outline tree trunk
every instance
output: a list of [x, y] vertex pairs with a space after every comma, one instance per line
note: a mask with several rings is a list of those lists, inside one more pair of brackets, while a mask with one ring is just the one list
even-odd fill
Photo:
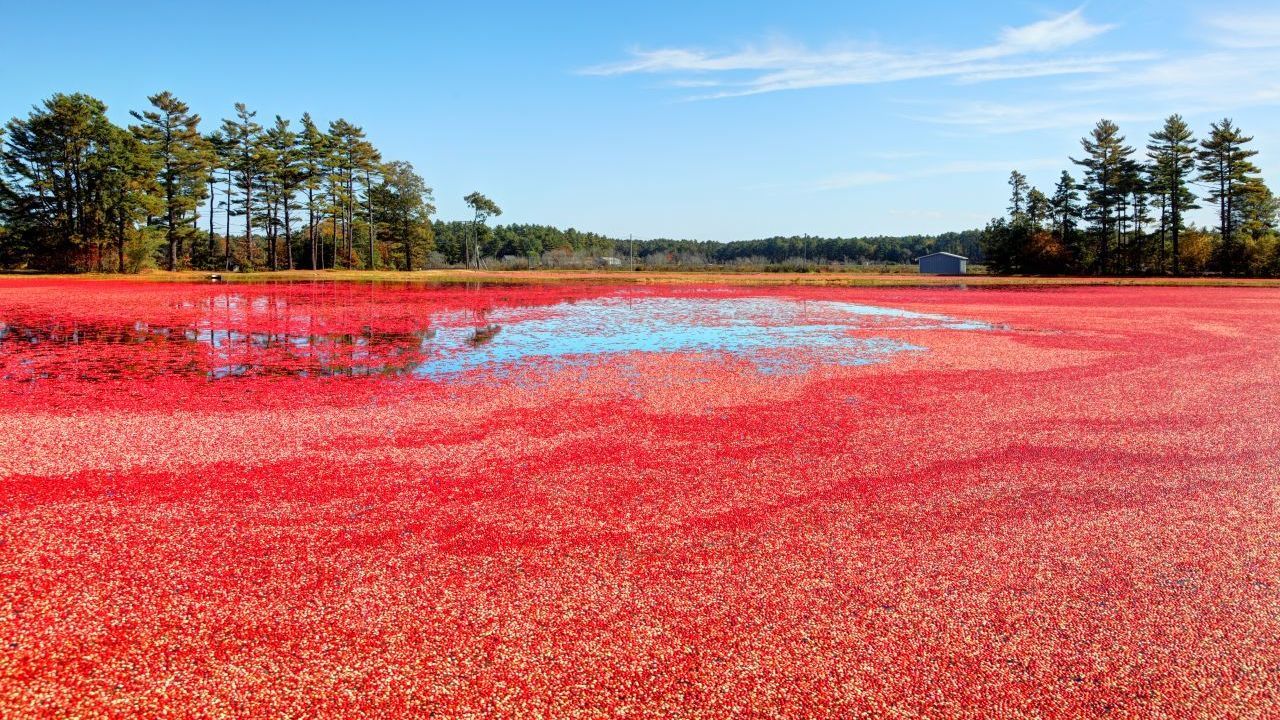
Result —
[[253, 270], [252, 243], [252, 179], [246, 175], [245, 190], [245, 213], [246, 217], [245, 240], [245, 266], [247, 270]]
[[314, 271], [318, 269], [314, 212], [314, 190], [310, 187], [307, 188], [308, 205], [307, 209], [308, 215], [308, 237], [311, 255], [311, 269]]
[[224, 270], [230, 270], [231, 266], [231, 244], [232, 240], [231, 231], [232, 201], [232, 172], [228, 168], [227, 173], [227, 185], [225, 209], [224, 258]]
[[337, 269], [337, 258], [339, 254], [339, 247], [340, 243], [338, 234], [339, 220], [338, 216], [339, 210], [336, 193], [335, 191], [333, 198], [334, 205], [332, 219], [332, 232], [334, 248], [333, 253], [333, 261], [332, 266]]
[[291, 217], [290, 216], [290, 203], [287, 196], [284, 202], [284, 217], [285, 243], [288, 261], [288, 270], [295, 270], [294, 260], [292, 252]]
[[209, 226], [208, 247], [208, 257], [206, 261], [211, 267], [216, 253], [215, 242], [215, 230], [214, 226], [216, 211], [215, 177], [211, 172], [209, 180], [210, 204]]
[[369, 247], [369, 269], [377, 270], [377, 265], [375, 259], [376, 228], [374, 222], [371, 188], [371, 175], [370, 171], [366, 170], [366, 193], [368, 217]]
[[276, 226], [276, 206], [273, 201], [268, 208], [268, 216], [267, 220], [268, 224], [269, 245], [271, 254], [270, 261], [270, 266], [272, 271], [278, 270], [278, 251], [277, 244], [278, 230]]
[[172, 180], [168, 170], [166, 170], [165, 196], [166, 208], [166, 231], [168, 247], [168, 271], [175, 271], [177, 262], [177, 244], [176, 221], [174, 209], [174, 197], [175, 193]]

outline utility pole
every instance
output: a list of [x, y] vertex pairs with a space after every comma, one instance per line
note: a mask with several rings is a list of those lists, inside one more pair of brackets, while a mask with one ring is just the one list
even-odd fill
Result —
[[635, 256], [634, 237], [631, 235], [629, 235], [630, 251], [630, 266], [633, 273], [635, 269]]

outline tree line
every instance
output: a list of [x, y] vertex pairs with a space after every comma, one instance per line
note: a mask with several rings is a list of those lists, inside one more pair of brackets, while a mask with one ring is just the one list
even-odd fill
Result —
[[56, 94], [24, 118], [12, 118], [0, 132], [0, 263], [46, 270], [130, 272], [153, 263], [167, 269], [411, 268], [431, 234], [432, 190], [406, 161], [385, 161], [359, 126], [340, 118], [323, 129], [306, 113], [295, 123], [278, 115], [264, 126], [245, 104], [235, 104], [234, 115], [206, 133], [200, 117], [169, 91], [149, 96], [149, 108], [129, 113], [134, 122], [125, 128], [110, 122], [104, 102], [84, 94]]
[[548, 266], [563, 267], [598, 265], [601, 260], [612, 258], [622, 266], [651, 267], [743, 266], [796, 269], [835, 264], [907, 264], [919, 256], [940, 250], [962, 254], [981, 262], [981, 229], [928, 235], [859, 237], [778, 236], [761, 239], [725, 242], [682, 239], [627, 239], [592, 232], [535, 224], [514, 224], [491, 227], [469, 221], [435, 221], [433, 225], [432, 265], [451, 266], [466, 263], [466, 239], [474, 236], [478, 254], [485, 264], [511, 268]]
[[503, 212], [494, 201], [477, 192], [463, 198], [473, 215], [465, 221], [434, 220], [433, 190], [408, 162], [385, 159], [360, 126], [340, 118], [322, 127], [305, 112], [296, 122], [279, 116], [264, 124], [245, 104], [236, 104], [230, 117], [211, 127], [170, 91], [149, 96], [147, 108], [132, 111], [127, 127], [110, 121], [105, 103], [86, 94], [57, 94], [0, 128], [0, 267], [72, 272], [135, 272], [144, 268], [221, 270], [288, 269], [415, 269], [429, 266], [568, 267], [611, 263], [636, 267], [753, 266], [802, 269], [829, 264], [901, 264], [940, 249], [982, 260], [980, 231], [897, 237], [778, 237], [730, 242], [666, 239], [635, 240], [537, 224], [487, 225]]
[[[1127, 143], [1116, 123], [1103, 119], [1081, 140], [1082, 156], [1069, 160], [1081, 170], [1079, 182], [1065, 169], [1049, 195], [1029, 185], [1026, 176], [1015, 169], [1009, 179], [1011, 191], [1007, 217], [994, 219], [984, 230], [982, 243], [989, 267], [996, 272], [1026, 274], [1169, 275], [1216, 273], [1233, 276], [1272, 276], [1280, 274], [1280, 242], [1276, 230], [1280, 214], [1280, 203], [1264, 182], [1252, 159], [1258, 152], [1250, 147], [1253, 140], [1228, 118], [1210, 125], [1207, 135], [1198, 140], [1188, 123], [1176, 113], [1149, 135], [1143, 154]], [[1213, 209], [1217, 225], [1201, 229], [1186, 220], [1189, 212], [1203, 207]]]

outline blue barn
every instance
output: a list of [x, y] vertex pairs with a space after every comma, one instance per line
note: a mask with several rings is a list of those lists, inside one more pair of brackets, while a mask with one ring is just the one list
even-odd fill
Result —
[[923, 274], [946, 275], [962, 275], [967, 274], [968, 257], [945, 252], [937, 252], [918, 258], [919, 272]]

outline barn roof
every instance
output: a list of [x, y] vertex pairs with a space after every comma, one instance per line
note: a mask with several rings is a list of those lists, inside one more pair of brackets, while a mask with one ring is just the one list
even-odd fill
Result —
[[943, 256], [955, 258], [964, 260], [968, 260], [969, 258], [959, 255], [951, 253], [945, 252], [936, 252], [927, 255], [921, 256], [917, 261], [922, 259], [939, 256]]

